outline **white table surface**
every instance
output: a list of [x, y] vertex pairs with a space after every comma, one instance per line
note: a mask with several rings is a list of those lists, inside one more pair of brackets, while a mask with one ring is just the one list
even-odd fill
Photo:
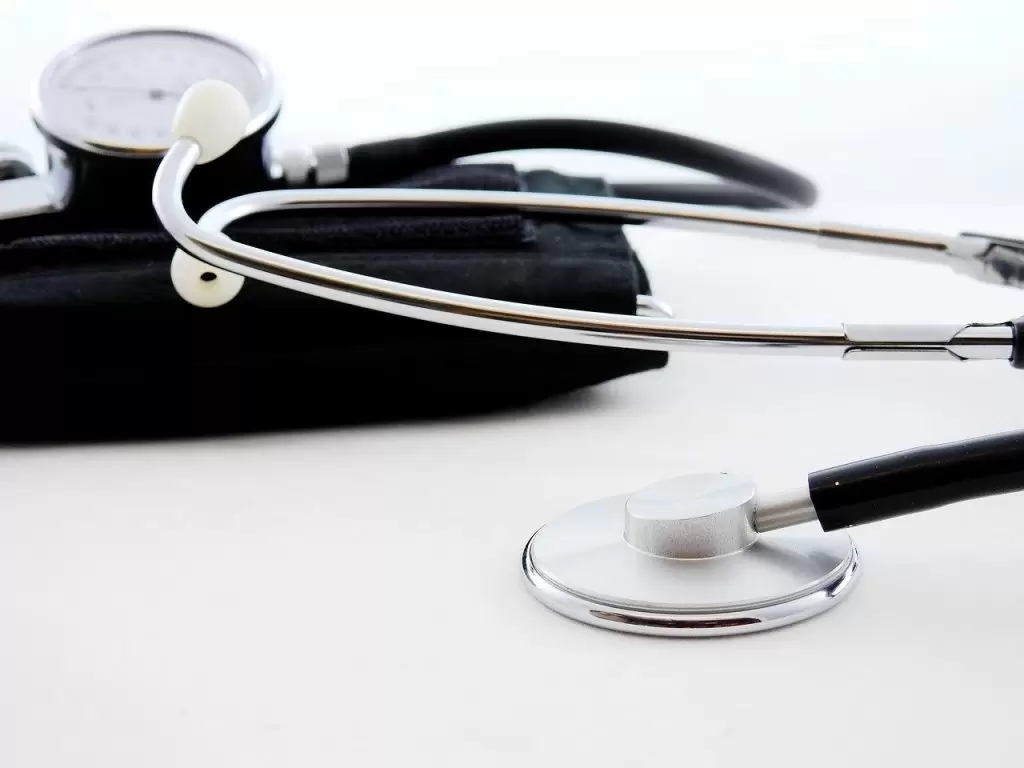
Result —
[[[680, 473], [724, 468], [749, 473], [771, 488], [817, 468], [894, 449], [1024, 426], [1024, 379], [1006, 364], [872, 363], [679, 352], [667, 369], [622, 380], [525, 411], [450, 422], [149, 444], [0, 449], [0, 763], [8, 768], [404, 765], [495, 766], [1019, 764], [1024, 594], [1021, 497], [985, 500], [858, 530], [866, 570], [856, 593], [834, 611], [796, 627], [731, 640], [667, 641], [621, 635], [569, 622], [535, 603], [519, 581], [520, 547], [539, 525], [569, 506]], [[0, 121], [4, 138], [40, 148], [24, 113], [32, 74], [59, 48], [85, 34], [141, 23], [187, 24], [229, 33], [265, 51], [279, 72], [288, 95], [274, 141], [363, 139], [508, 116], [559, 115], [633, 120], [721, 140], [805, 170], [823, 187], [819, 216], [913, 228], [1024, 233], [1024, 135], [1021, 118], [1020, 5], [1012, 2], [719, 3], [629, 4], [630, 15], [579, 3], [326, 5], [291, 2], [259, 15], [251, 4], [184, 2], [165, 12], [119, 2], [4, 2], [0, 56]], [[755, 322], [1003, 320], [1021, 313], [1024, 296], [932, 268], [764, 244], [645, 230], [630, 233], [650, 266], [657, 291], [687, 317]], [[520, 163], [621, 176], [672, 175], [662, 166], [563, 153], [532, 153]]]

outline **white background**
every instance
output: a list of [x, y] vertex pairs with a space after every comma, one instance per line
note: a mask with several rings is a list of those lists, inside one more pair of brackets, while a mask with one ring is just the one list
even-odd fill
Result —
[[[401, 765], [781, 765], [1018, 764], [1024, 596], [1020, 497], [985, 500], [859, 530], [865, 576], [849, 602], [811, 622], [764, 635], [712, 641], [664, 641], [619, 635], [574, 624], [537, 605], [520, 585], [517, 557], [532, 530], [566, 507], [683, 472], [725, 469], [751, 473], [769, 488], [793, 482], [809, 470], [912, 445], [1024, 427], [1024, 379], [1003, 363], [843, 363], [834, 360], [676, 353], [670, 366], [523, 412], [456, 422], [156, 444], [0, 450], [0, 765], [11, 768]], [[284, 3], [272, 5], [184, 1], [159, 11], [142, 3], [4, 0], [0, 13], [0, 126], [3, 138], [41, 149], [25, 112], [34, 75], [56, 51], [84, 35], [144, 23], [184, 24], [229, 34], [265, 52], [282, 79], [287, 99], [274, 141], [361, 140], [504, 117], [553, 115], [629, 120], [723, 141], [812, 174], [824, 193], [815, 215], [911, 228], [1024, 233], [1024, 64], [1019, 37], [1024, 11], [1015, 1], [623, 3]], [[1024, 296], [931, 268], [763, 244], [647, 231], [630, 233], [650, 266], [657, 290], [682, 316], [750, 322], [927, 321], [1005, 320], [1022, 312]], [[588, 155], [533, 153], [519, 162], [622, 177], [671, 176], [662, 166]]]

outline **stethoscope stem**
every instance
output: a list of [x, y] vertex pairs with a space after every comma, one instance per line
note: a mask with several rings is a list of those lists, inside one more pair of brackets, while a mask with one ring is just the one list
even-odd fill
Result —
[[777, 494], [760, 500], [753, 516], [754, 528], [759, 532], [766, 532], [816, 520], [826, 532], [860, 525], [982, 497], [1024, 490], [1024, 430], [996, 435], [911, 449], [813, 472], [809, 476], [805, 487]]

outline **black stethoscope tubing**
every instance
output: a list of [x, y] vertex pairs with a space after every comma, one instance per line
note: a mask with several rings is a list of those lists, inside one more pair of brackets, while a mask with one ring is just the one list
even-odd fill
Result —
[[525, 119], [471, 125], [412, 137], [389, 139], [348, 147], [348, 173], [343, 185], [351, 187], [382, 185], [423, 170], [482, 155], [525, 150], [548, 149], [600, 152], [657, 161], [719, 177], [720, 183], [612, 183], [616, 196], [694, 204], [764, 209], [781, 208], [792, 209], [809, 207], [817, 201], [817, 189], [809, 179], [775, 163], [719, 144], [654, 128], [610, 121], [575, 119]]

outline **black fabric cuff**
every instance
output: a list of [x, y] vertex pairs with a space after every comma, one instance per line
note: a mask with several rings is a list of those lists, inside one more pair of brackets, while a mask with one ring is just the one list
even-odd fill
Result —
[[[513, 408], [667, 364], [666, 353], [537, 341], [412, 320], [325, 301], [249, 279], [236, 300], [218, 309], [198, 309], [178, 298], [168, 276], [174, 244], [159, 230], [126, 228], [122, 231], [69, 233], [22, 238], [0, 244], [0, 322], [5, 330], [0, 388], [6, 413], [0, 418], [0, 441], [150, 438], [343, 425], [404, 419], [436, 418]], [[647, 276], [619, 226], [606, 223], [532, 219], [513, 214], [438, 216], [321, 211], [286, 217], [249, 219], [230, 230], [238, 239], [306, 259], [378, 277], [475, 295], [543, 305], [633, 314], [637, 295], [650, 292]], [[520, 173], [508, 166], [453, 165], [403, 181], [410, 186], [499, 189], [608, 194], [605, 183], [546, 172]]]

